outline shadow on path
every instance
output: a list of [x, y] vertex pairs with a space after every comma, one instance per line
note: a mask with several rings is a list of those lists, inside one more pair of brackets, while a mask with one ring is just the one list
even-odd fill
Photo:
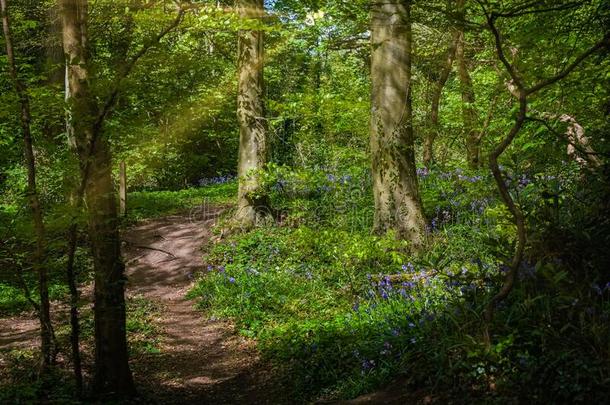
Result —
[[147, 221], [125, 232], [123, 236], [128, 279], [127, 291], [128, 299], [135, 296], [142, 296], [160, 305], [162, 309], [158, 324], [161, 330], [161, 349], [159, 354], [145, 354], [133, 359], [132, 364], [135, 379], [143, 394], [148, 400], [160, 403], [177, 403], [220, 404], [243, 403], [275, 404], [289, 402], [281, 399], [281, 390], [274, 383], [270, 373], [265, 370], [252, 343], [236, 335], [231, 325], [223, 322], [204, 321], [201, 313], [192, 308], [194, 303], [184, 298], [196, 273], [203, 272], [204, 266], [201, 248], [210, 241], [210, 229], [219, 211], [212, 210], [206, 217], [198, 218], [178, 215]]

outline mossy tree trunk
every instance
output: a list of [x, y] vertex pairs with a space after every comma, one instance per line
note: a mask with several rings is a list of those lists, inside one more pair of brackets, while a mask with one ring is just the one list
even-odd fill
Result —
[[425, 221], [419, 193], [416, 173], [412, 116], [411, 81], [411, 61], [412, 39], [410, 12], [410, 2], [402, 0], [391, 0], [383, 2], [371, 2], [372, 80], [372, 108], [370, 144], [372, 157], [373, 188], [375, 202], [374, 231], [379, 234], [394, 230], [398, 237], [411, 241], [415, 247], [423, 245], [425, 235]]
[[102, 132], [103, 117], [90, 91], [86, 47], [87, 0], [60, 0], [60, 9], [62, 17], [62, 34], [67, 66], [67, 77], [69, 89], [68, 105], [70, 110], [74, 141], [81, 171], [95, 274], [94, 310], [95, 326], [95, 364], [94, 389], [97, 396], [127, 397], [134, 394], [135, 390], [129, 365], [126, 335], [126, 314], [124, 294], [125, 281], [124, 266], [121, 255], [116, 200], [111, 171], [111, 158], [109, 144]]
[[[258, 172], [266, 166], [268, 153], [267, 126], [265, 118], [264, 95], [264, 37], [263, 30], [255, 29], [243, 29], [239, 31], [238, 48], [238, 99], [237, 114], [240, 132], [238, 174], [240, 181], [238, 195], [237, 211], [235, 217], [237, 224], [245, 228], [250, 228], [270, 213], [266, 195], [263, 195]], [[264, 15], [264, 0], [239, 0], [237, 5], [239, 15], [243, 25], [260, 23]]]

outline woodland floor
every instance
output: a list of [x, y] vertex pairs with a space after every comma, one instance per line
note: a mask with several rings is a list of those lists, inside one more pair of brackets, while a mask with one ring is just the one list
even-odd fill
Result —
[[[122, 233], [123, 249], [127, 270], [128, 282], [126, 294], [127, 300], [147, 299], [158, 309], [154, 323], [159, 335], [155, 345], [159, 353], [141, 353], [131, 356], [131, 366], [141, 399], [136, 403], [185, 404], [280, 404], [295, 403], [288, 398], [273, 369], [260, 360], [254, 343], [239, 336], [230, 323], [206, 319], [185, 296], [197, 275], [205, 272], [202, 247], [208, 245], [212, 236], [210, 231], [221, 207], [200, 213], [176, 215], [143, 221]], [[35, 349], [39, 346], [38, 325], [33, 313], [0, 319], [0, 366], [4, 365], [2, 353], [15, 349]], [[338, 403], [353, 404], [379, 404], [428, 403], [426, 395], [405, 395], [403, 384], [396, 384], [386, 390]], [[68, 308], [58, 303], [53, 303], [53, 311], [57, 316], [56, 322], [66, 323]], [[88, 307], [92, 307], [92, 285], [82, 287], [82, 297]], [[86, 370], [90, 370], [92, 347], [83, 347]], [[60, 362], [67, 363], [60, 353]]]
[[[207, 320], [193, 307], [194, 302], [186, 300], [185, 296], [197, 274], [205, 271], [202, 256], [202, 247], [210, 241], [213, 222], [221, 208], [197, 215], [185, 214], [144, 221], [124, 232], [122, 236], [128, 279], [127, 300], [143, 298], [152, 302], [159, 310], [155, 322], [160, 334], [157, 345], [159, 353], [148, 353], [132, 356], [131, 364], [138, 389], [146, 403], [208, 403], [213, 404], [240, 403], [286, 403], [270, 369], [261, 363], [253, 343], [237, 335], [230, 323]], [[0, 319], [0, 365], [3, 350], [34, 348], [38, 346], [38, 321], [30, 314]], [[91, 295], [91, 286], [83, 288], [83, 299]]]

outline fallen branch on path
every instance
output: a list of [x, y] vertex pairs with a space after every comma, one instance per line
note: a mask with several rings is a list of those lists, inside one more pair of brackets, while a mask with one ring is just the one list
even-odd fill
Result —
[[128, 241], [122, 241], [126, 244], [132, 247], [148, 250], [160, 252], [170, 256], [175, 259], [177, 259], [177, 257], [172, 253], [168, 251], [162, 249], [149, 246], [142, 245], [138, 245]]

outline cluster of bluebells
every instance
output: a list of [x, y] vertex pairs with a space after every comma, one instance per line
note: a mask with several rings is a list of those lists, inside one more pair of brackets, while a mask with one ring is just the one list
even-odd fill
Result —
[[484, 213], [486, 208], [490, 205], [491, 199], [492, 198], [483, 198], [479, 199], [471, 200], [469, 209], [474, 213], [481, 215]]
[[417, 176], [420, 178], [424, 179], [428, 178], [430, 174], [430, 170], [428, 168], [424, 167], [425, 168], [418, 168], [417, 171]]
[[350, 175], [346, 175], [338, 177], [332, 174], [327, 174], [327, 179], [329, 182], [342, 185], [346, 185], [351, 183], [352, 181], [352, 176]]
[[435, 211], [435, 215], [431, 220], [429, 225], [427, 228], [428, 232], [435, 232], [442, 228], [442, 227], [450, 222], [452, 218], [451, 212], [447, 209], [443, 209], [439, 206], [436, 206]]
[[[472, 213], [476, 215], [477, 221], [484, 214], [486, 209], [490, 206], [494, 199], [490, 197], [479, 198], [466, 202], [461, 200], [456, 196], [452, 196], [448, 198], [449, 206], [444, 207], [436, 206], [434, 214], [427, 228], [428, 233], [435, 232], [459, 218], [461, 213], [467, 214], [465, 215], [470, 221]], [[441, 197], [448, 197], [445, 195], [441, 195]]]
[[610, 292], [610, 282], [605, 283], [607, 284], [601, 286], [597, 283], [593, 283], [591, 286], [592, 290], [598, 295], [603, 295], [606, 291]]
[[230, 284], [235, 284], [237, 280], [233, 277], [228, 275], [224, 266], [219, 266], [217, 267], [210, 265], [207, 266], [207, 270], [208, 272], [212, 272], [216, 271], [219, 274], [223, 276]]
[[198, 182], [199, 186], [203, 186], [216, 185], [225, 184], [233, 181], [237, 178], [236, 177], [232, 175], [227, 175], [223, 176], [219, 176], [217, 177], [200, 179]]
[[[472, 176], [466, 175], [463, 169], [457, 167], [455, 170], [447, 172], [441, 172], [437, 173], [438, 179], [445, 180], [456, 179], [463, 182], [476, 183], [483, 180], [483, 176], [478, 175]], [[420, 178], [425, 179], [431, 176], [432, 172], [425, 168], [417, 169], [417, 173]]]
[[518, 175], [512, 175], [509, 173], [505, 173], [505, 185], [510, 188], [515, 188], [521, 190], [527, 187], [528, 185], [533, 183], [533, 180], [525, 173]]
[[335, 191], [342, 187], [350, 185], [354, 183], [354, 178], [350, 175], [338, 176], [330, 173], [326, 175], [324, 180], [318, 180], [315, 185], [310, 182], [299, 179], [294, 179], [278, 178], [271, 188], [273, 191], [285, 193], [303, 193], [308, 194], [314, 192], [318, 193]]
[[[390, 276], [386, 276], [380, 277], [379, 281], [374, 281], [371, 275], [366, 275], [372, 285], [367, 294], [369, 299], [380, 298], [384, 300], [392, 298], [405, 299], [411, 301], [415, 300], [414, 294], [417, 287], [421, 284], [425, 286], [430, 286], [434, 271], [429, 272], [423, 269], [418, 271], [413, 264], [409, 262], [401, 267], [401, 274], [409, 274], [404, 279], [405, 281], [394, 282]], [[357, 312], [358, 306], [357, 304], [353, 307]]]

